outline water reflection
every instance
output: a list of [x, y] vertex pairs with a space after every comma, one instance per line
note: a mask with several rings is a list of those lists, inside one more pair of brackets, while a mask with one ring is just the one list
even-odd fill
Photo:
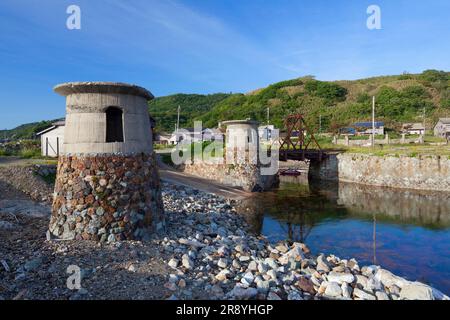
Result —
[[363, 263], [374, 263], [379, 264], [407, 278], [416, 279], [432, 284], [445, 292], [450, 293], [450, 193], [397, 190], [344, 183], [319, 183], [307, 185], [302, 177], [283, 177], [278, 190], [257, 195], [240, 203], [239, 210], [251, 225], [254, 232], [263, 234], [273, 241], [284, 240], [305, 242], [316, 252], [334, 253], [344, 258], [354, 257]]

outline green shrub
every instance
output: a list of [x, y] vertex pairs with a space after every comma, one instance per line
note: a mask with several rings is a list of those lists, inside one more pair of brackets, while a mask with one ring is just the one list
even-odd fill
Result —
[[25, 148], [21, 150], [20, 149], [19, 156], [22, 158], [30, 159], [31, 158], [37, 158], [41, 157], [41, 151], [40, 149], [32, 148]]

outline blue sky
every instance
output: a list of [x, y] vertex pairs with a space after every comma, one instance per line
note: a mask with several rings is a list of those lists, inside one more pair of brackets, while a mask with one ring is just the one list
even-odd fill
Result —
[[[178, 0], [84, 0], [1, 0], [0, 5], [0, 128], [11, 128], [23, 123], [64, 117], [64, 99], [51, 91], [55, 84], [70, 81], [117, 81], [133, 83], [146, 87], [156, 96], [178, 93], [248, 92], [275, 82], [305, 75], [313, 75], [322, 80], [353, 79], [372, 76], [407, 72], [420, 72], [426, 69], [450, 70], [450, 21], [448, 17], [450, 6], [449, 0], [370, 0], [337, 1], [319, 0], [272, 0]], [[381, 7], [382, 30], [370, 30], [366, 28], [367, 8], [371, 3]], [[67, 7], [73, 3], [81, 8], [81, 30], [66, 29]]]

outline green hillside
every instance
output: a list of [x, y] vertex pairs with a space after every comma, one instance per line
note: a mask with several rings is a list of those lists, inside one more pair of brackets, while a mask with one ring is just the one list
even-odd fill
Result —
[[197, 95], [176, 95], [159, 98], [150, 103], [150, 111], [159, 124], [159, 128], [169, 131], [173, 130], [176, 119], [177, 106], [181, 104], [181, 115], [180, 126], [192, 126], [192, 120], [199, 119], [203, 121], [205, 127], [216, 127], [218, 122], [224, 120], [252, 118], [262, 122], [266, 121], [267, 108], [270, 108], [270, 122], [281, 128], [285, 116], [291, 113], [300, 113], [304, 114], [310, 126], [317, 128], [321, 117], [323, 130], [332, 131], [356, 121], [371, 120], [371, 96], [375, 94], [377, 102], [377, 120], [385, 121], [388, 126], [395, 129], [400, 127], [402, 122], [411, 121], [422, 121], [423, 112], [425, 107], [427, 127], [431, 128], [438, 117], [450, 116], [450, 72], [428, 70], [420, 74], [405, 74], [393, 76], [387, 76], [351, 81], [345, 81], [325, 82], [316, 80], [312, 77], [305, 77], [276, 83], [248, 94], [225, 94], [205, 96]]
[[218, 93], [216, 94], [207, 95], [193, 94], [178, 94], [156, 98], [149, 102], [149, 111], [153, 117], [157, 120], [157, 130], [162, 131], [173, 132], [177, 119], [177, 112], [178, 106], [181, 106], [180, 119], [180, 127], [183, 128], [192, 127], [194, 120], [207, 113], [216, 105], [230, 96], [230, 94]]
[[0, 130], [0, 139], [5, 139], [5, 138], [17, 140], [20, 139], [30, 139], [35, 138], [35, 134], [51, 126], [51, 124], [58, 120], [50, 120], [48, 121], [43, 121], [25, 124], [19, 126], [13, 129], [7, 130]]

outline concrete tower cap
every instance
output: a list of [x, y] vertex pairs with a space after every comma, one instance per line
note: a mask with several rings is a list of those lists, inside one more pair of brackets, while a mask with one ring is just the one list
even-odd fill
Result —
[[69, 82], [65, 83], [59, 84], [54, 87], [54, 91], [61, 95], [66, 96], [71, 94], [84, 93], [92, 93], [115, 94], [127, 94], [131, 95], [140, 96], [147, 100], [151, 100], [155, 97], [147, 90], [145, 88], [130, 84], [115, 82]]

